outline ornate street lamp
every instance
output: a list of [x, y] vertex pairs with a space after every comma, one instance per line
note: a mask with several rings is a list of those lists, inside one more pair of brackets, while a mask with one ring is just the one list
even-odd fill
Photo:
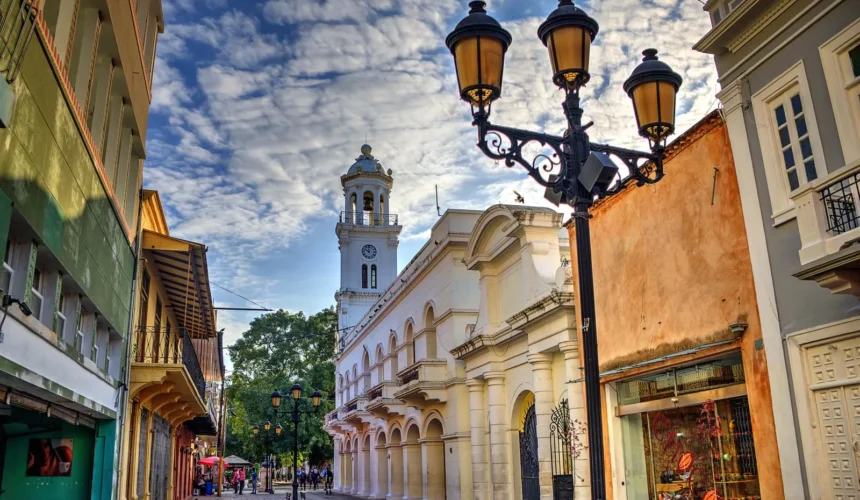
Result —
[[294, 400], [296, 400], [300, 399], [303, 391], [302, 386], [297, 383], [292, 386], [291, 391], [292, 396]]
[[278, 410], [281, 404], [282, 397], [279, 391], [276, 389], [271, 395], [271, 402], [273, 409]]
[[505, 54], [512, 38], [509, 32], [503, 29], [497, 21], [486, 14], [485, 7], [486, 3], [482, 1], [474, 1], [469, 4], [471, 9], [469, 15], [460, 22], [455, 29], [446, 39], [446, 43], [454, 56], [461, 99], [468, 101], [473, 108], [477, 107], [480, 111], [489, 110], [490, 104], [501, 96], [502, 79]]
[[623, 89], [633, 101], [635, 114], [640, 135], [648, 139], [652, 145], [662, 143], [665, 147], [665, 139], [675, 131], [675, 112], [676, 94], [682, 82], [681, 77], [666, 64], [657, 59], [657, 49], [646, 49], [643, 53], [643, 62], [636, 67], [631, 75], [624, 83]]
[[291, 393], [294, 401], [294, 406], [292, 412], [292, 421], [294, 425], [294, 431], [293, 440], [294, 444], [293, 455], [293, 471], [292, 498], [298, 498], [298, 463], [297, 459], [298, 451], [298, 426], [300, 419], [300, 415], [305, 414], [316, 414], [320, 404], [321, 395], [318, 390], [314, 390], [311, 396], [312, 409], [308, 411], [300, 411], [299, 405], [303, 389], [297, 382], [291, 389]]
[[559, 7], [550, 14], [544, 23], [539, 27], [538, 36], [548, 49], [551, 63], [554, 71], [553, 82], [561, 88], [572, 91], [576, 91], [590, 79], [589, 70], [590, 47], [599, 29], [597, 22], [580, 9], [574, 6], [572, 1], [568, 0], [559, 1]]
[[[651, 152], [642, 152], [591, 142], [586, 131], [593, 123], [583, 125], [579, 91], [589, 80], [590, 47], [598, 32], [598, 23], [569, 0], [559, 0], [558, 7], [539, 28], [538, 35], [548, 50], [553, 72], [552, 79], [566, 94], [563, 106], [568, 128], [563, 137], [491, 124], [489, 120], [491, 104], [501, 96], [504, 55], [512, 40], [510, 34], [486, 13], [484, 1], [471, 1], [469, 13], [446, 38], [446, 43], [454, 58], [461, 98], [470, 104], [479, 139], [478, 146], [484, 154], [495, 160], [503, 160], [507, 167], [522, 166], [533, 179], [546, 188], [546, 198], [556, 204], [564, 203], [572, 206], [576, 240], [580, 309], [582, 321], [584, 366], [588, 427], [588, 445], [592, 499], [606, 499], [603, 459], [601, 400], [589, 222], [589, 209], [596, 199], [616, 194], [633, 181], [639, 186], [656, 183], [664, 176], [663, 165], [667, 137], [674, 132], [676, 94], [683, 80], [669, 66], [658, 60], [654, 49], [646, 49], [644, 59], [623, 86], [633, 102], [639, 133], [648, 139]], [[524, 147], [533, 143], [544, 149], [530, 158]], [[628, 170], [622, 177], [610, 156], [618, 160]]]

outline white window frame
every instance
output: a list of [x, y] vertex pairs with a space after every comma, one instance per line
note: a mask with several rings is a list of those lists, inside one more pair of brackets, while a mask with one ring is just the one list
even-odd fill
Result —
[[58, 317], [62, 319], [62, 327], [58, 329], [60, 331], [54, 332], [62, 339], [66, 328], [67, 320], [66, 315], [62, 312], [66, 304], [66, 298], [65, 294], [60, 293], [59, 300], [57, 307], [57, 313]]
[[82, 348], [84, 339], [84, 335], [82, 331], [79, 329], [75, 330], [74, 347], [79, 351], [77, 352], [82, 352]]
[[860, 19], [857, 19], [842, 31], [819, 47], [819, 51], [836, 122], [838, 134], [846, 165], [860, 164], [860, 76], [854, 77], [848, 54], [850, 49], [860, 44]]
[[3, 270], [9, 273], [9, 281], [8, 290], [3, 290], [3, 294], [11, 294], [11, 290], [14, 285], [15, 271], [11, 263], [13, 260], [13, 255], [15, 251], [16, 246], [11, 239], [7, 239], [7, 244], [6, 255], [4, 256], [4, 260], [2, 264]]
[[91, 356], [92, 361], [96, 363], [98, 367], [98, 363], [100, 348], [98, 344], [98, 336], [94, 337], [93, 345], [91, 351]]
[[[808, 130], [818, 181], [826, 176], [827, 170], [813, 104], [802, 59], [751, 97], [752, 103], [772, 209], [772, 217], [775, 227], [795, 217], [795, 206], [791, 197], [815, 183], [800, 182], [799, 188], [792, 193], [782, 160], [782, 149], [780, 145], [776, 122], [773, 112], [778, 100], [787, 96], [789, 92], [799, 92], [801, 98], [805, 120]], [[803, 168], [802, 160], [798, 155], [795, 159], [799, 169]], [[798, 172], [804, 174], [799, 180], [805, 179], [805, 172]]]
[[[33, 315], [41, 321], [42, 316], [42, 312], [44, 309], [44, 296], [40, 289], [42, 286], [45, 279], [44, 273], [42, 271], [39, 266], [35, 266], [33, 273], [33, 281], [31, 285], [31, 293], [36, 295], [39, 299], [39, 311], [32, 311]], [[39, 279], [37, 284], [36, 280], [36, 274], [38, 271]]]

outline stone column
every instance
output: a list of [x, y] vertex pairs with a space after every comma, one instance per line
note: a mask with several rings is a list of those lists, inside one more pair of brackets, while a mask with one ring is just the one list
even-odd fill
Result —
[[486, 420], [486, 413], [484, 401], [484, 379], [467, 379], [465, 383], [469, 389], [470, 424], [473, 495], [473, 500], [489, 500], [489, 473], [487, 465], [486, 430], [485, 424]]
[[340, 491], [341, 485], [341, 466], [342, 462], [341, 457], [342, 440], [340, 436], [334, 436], [333, 443], [334, 454], [332, 467], [330, 471], [333, 475], [333, 489], [336, 491]]
[[404, 492], [403, 489], [404, 482], [403, 473], [403, 451], [400, 444], [394, 444], [387, 447], [389, 457], [387, 461], [389, 470], [388, 477], [388, 492], [386, 499], [393, 500], [402, 498]]
[[550, 432], [551, 414], [553, 409], [552, 372], [552, 356], [544, 353], [528, 354], [527, 359], [532, 366], [535, 403], [536, 426], [538, 442], [539, 479], [541, 499], [551, 500], [553, 496]]
[[490, 430], [490, 468], [493, 493], [491, 497], [495, 500], [510, 500], [512, 493], [512, 479], [509, 475], [509, 450], [507, 437], [508, 419], [505, 390], [505, 373], [500, 371], [491, 371], [484, 375], [488, 385], [488, 398]]
[[420, 439], [423, 468], [422, 472], [423, 494], [423, 500], [445, 500], [446, 496], [446, 478], [444, 448], [444, 442], [440, 439]]
[[[561, 342], [559, 347], [564, 353], [566, 381], [571, 422], [577, 421], [587, 423], [584, 405], [584, 382], [579, 380], [584, 376], [581, 365], [578, 342], [574, 340]], [[588, 454], [585, 448], [587, 444], [587, 433], [580, 436], [572, 436], [572, 443], [578, 443], [583, 447], [579, 457], [573, 462], [574, 468], [575, 500], [590, 500], [590, 474], [588, 462]]]

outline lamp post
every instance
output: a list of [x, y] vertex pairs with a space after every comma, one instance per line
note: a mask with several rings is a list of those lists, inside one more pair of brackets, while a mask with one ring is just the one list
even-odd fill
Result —
[[315, 390], [311, 396], [313, 410], [309, 411], [299, 411], [299, 402], [302, 396], [303, 388], [297, 383], [291, 387], [291, 393], [294, 403], [294, 407], [292, 413], [292, 421], [294, 425], [293, 460], [294, 472], [293, 470], [292, 498], [298, 499], [298, 482], [297, 478], [298, 466], [297, 458], [298, 450], [298, 426], [301, 414], [317, 413], [316, 412], [320, 404], [321, 395], [319, 391]]
[[[489, 119], [492, 103], [501, 96], [504, 56], [512, 40], [511, 34], [486, 13], [484, 1], [470, 1], [470, 12], [447, 37], [446, 43], [454, 58], [461, 98], [470, 104], [475, 125], [478, 129], [478, 147], [487, 157], [504, 161], [508, 168], [517, 164], [526, 169], [529, 176], [546, 188], [546, 197], [555, 204], [564, 203], [572, 206], [576, 240], [580, 310], [581, 314], [589, 448], [590, 477], [593, 500], [606, 499], [604, 469], [600, 385], [589, 223], [589, 210], [595, 199], [610, 196], [621, 191], [633, 181], [639, 186], [656, 183], [664, 176], [663, 165], [667, 137], [674, 132], [676, 94], [682, 82], [682, 78], [658, 58], [654, 49], [645, 49], [643, 61], [622, 86], [632, 100], [639, 134], [648, 140], [651, 152], [642, 152], [590, 142], [586, 131], [593, 123], [583, 125], [579, 91], [589, 80], [590, 47], [599, 30], [598, 23], [569, 0], [559, 0], [558, 6], [539, 28], [538, 35], [548, 50], [553, 73], [551, 80], [566, 93], [562, 106], [567, 122], [567, 131], [563, 137], [490, 124]], [[532, 142], [551, 152], [529, 155], [523, 149]], [[623, 176], [610, 156], [617, 158], [629, 171]]]
[[[273, 419], [276, 423], [274, 429], [275, 437], [270, 436], [270, 430], [273, 428], [271, 422], [267, 420], [262, 424], [263, 429], [265, 432], [264, 439], [266, 450], [265, 464], [267, 473], [266, 476], [266, 482], [264, 489], [266, 493], [274, 494], [273, 488], [273, 484], [271, 476], [272, 471], [271, 445], [272, 440], [281, 436], [282, 428], [280, 424], [277, 424], [278, 413], [281, 403], [282, 397], [277, 389], [271, 395], [271, 404], [273, 412]], [[255, 438], [260, 434], [260, 426], [254, 424], [252, 431]]]

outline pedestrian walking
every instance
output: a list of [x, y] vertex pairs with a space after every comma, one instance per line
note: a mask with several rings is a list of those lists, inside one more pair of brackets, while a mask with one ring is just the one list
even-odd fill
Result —
[[257, 494], [257, 482], [258, 474], [256, 468], [253, 468], [251, 472], [251, 482], [252, 490], [251, 494]]
[[334, 472], [330, 466], [326, 465], [325, 470], [325, 486], [326, 494], [331, 495], [331, 491], [334, 484]]
[[313, 467], [310, 474], [310, 479], [312, 487], [313, 491], [314, 490], [318, 489], [319, 475], [319, 473], [316, 467]]
[[239, 495], [242, 495], [245, 485], [246, 477], [244, 468], [243, 468], [239, 470]]
[[231, 480], [234, 491], [234, 494], [238, 494], [239, 490], [238, 476], [238, 472], [234, 468]]

